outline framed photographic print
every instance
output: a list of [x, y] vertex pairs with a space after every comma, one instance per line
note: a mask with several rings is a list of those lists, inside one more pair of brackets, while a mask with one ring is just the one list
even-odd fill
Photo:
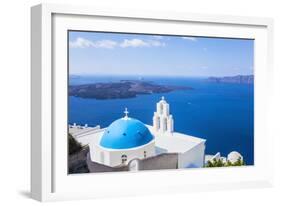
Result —
[[266, 186], [270, 186], [272, 178], [272, 138], [268, 126], [270, 118], [267, 112], [270, 104], [270, 90], [272, 78], [272, 19], [262, 18], [219, 16], [174, 13], [155, 13], [140, 11], [127, 11], [44, 4], [32, 8], [32, 135], [31, 169], [32, 173], [31, 189], [32, 197], [40, 201], [158, 193]]

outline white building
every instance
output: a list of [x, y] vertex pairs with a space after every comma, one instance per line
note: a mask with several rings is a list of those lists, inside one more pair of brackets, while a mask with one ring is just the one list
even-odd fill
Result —
[[77, 140], [83, 144], [88, 144], [90, 148], [90, 155], [91, 161], [106, 165], [111, 167], [115, 167], [125, 165], [134, 160], [141, 160], [159, 155], [165, 153], [177, 153], [178, 157], [178, 168], [203, 167], [204, 165], [205, 147], [205, 140], [200, 138], [195, 137], [180, 133], [174, 132], [174, 120], [170, 112], [169, 104], [165, 100], [163, 96], [161, 100], [157, 103], [156, 110], [153, 117], [153, 125], [146, 125], [136, 119], [129, 117], [127, 109], [125, 111], [125, 117], [116, 120], [106, 128], [94, 127], [96, 128], [83, 127], [75, 125], [70, 126], [69, 130], [76, 140]]

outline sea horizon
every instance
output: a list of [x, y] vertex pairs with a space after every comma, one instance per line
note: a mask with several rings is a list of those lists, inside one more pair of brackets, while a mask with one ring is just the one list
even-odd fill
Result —
[[69, 73], [69, 77], [71, 78], [75, 76], [86, 77], [152, 77], [171, 78], [200, 78], [219, 77], [225, 77], [244, 76], [254, 76], [254, 74], [253, 73], [243, 74], [239, 73], [235, 74], [223, 75], [215, 75], [217, 74], [211, 75], [171, 75], [166, 75], [154, 74], [156, 75], [150, 74], [125, 74], [127, 75], [121, 74], [100, 74], [82, 73]]

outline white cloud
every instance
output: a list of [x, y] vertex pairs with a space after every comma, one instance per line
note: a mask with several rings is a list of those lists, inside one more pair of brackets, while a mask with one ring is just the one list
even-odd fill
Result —
[[118, 45], [118, 43], [114, 41], [110, 40], [106, 40], [92, 41], [79, 37], [74, 41], [70, 42], [70, 44], [69, 44], [71, 48], [89, 48], [87, 47], [101, 48], [112, 49]]
[[181, 37], [182, 39], [190, 41], [195, 41], [193, 42], [197, 41], [197, 38], [195, 37]]
[[124, 48], [131, 47], [158, 47], [165, 46], [165, 43], [155, 40], [147, 40], [147, 41], [139, 39], [129, 39], [131, 40], [125, 39], [120, 45], [120, 47]]
[[140, 39], [132, 39], [130, 40], [126, 39], [119, 45], [124, 48], [129, 47], [148, 47], [149, 45], [148, 43]]
[[165, 46], [165, 43], [157, 40], [152, 40], [132, 39], [126, 39], [121, 42], [118, 42], [110, 40], [105, 40], [93, 41], [83, 38], [79, 37], [75, 40], [70, 42], [70, 48], [90, 48], [88, 47], [98, 48], [113, 49], [117, 47], [125, 48], [130, 47], [135, 47], [133, 48], [140, 47], [158, 47]]
[[166, 46], [165, 45], [165, 43], [163, 42], [152, 40], [151, 40], [147, 42], [151, 45], [149, 46], [160, 47]]
[[110, 40], [103, 40], [95, 42], [95, 47], [98, 48], [104, 48], [111, 49], [119, 45], [118, 44], [118, 43], [114, 41]]
[[75, 41], [71, 41], [69, 45], [70, 45], [71, 48], [84, 48], [89, 47], [93, 45], [93, 42], [90, 41], [86, 39], [82, 38], [78, 37], [80, 38], [77, 38]]

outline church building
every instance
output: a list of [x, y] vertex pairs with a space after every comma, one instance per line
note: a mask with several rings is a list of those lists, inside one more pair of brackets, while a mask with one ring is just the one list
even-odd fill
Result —
[[[177, 132], [174, 129], [175, 122], [172, 115], [170, 113], [170, 106], [163, 96], [162, 98], [156, 105], [156, 110], [152, 118], [153, 125], [149, 125], [145, 124], [139, 120], [129, 116], [129, 111], [125, 107], [124, 116], [112, 122], [107, 128], [93, 127], [70, 125], [69, 130], [75, 139], [84, 145], [89, 145], [90, 151], [89, 156], [91, 161], [113, 168], [129, 165], [133, 162], [143, 162], [143, 165], [150, 163], [149, 168], [169, 168], [173, 169], [178, 168], [198, 168], [204, 166], [205, 148], [205, 144], [206, 140], [200, 138]], [[175, 156], [173, 164], [168, 161], [162, 161], [163, 155], [168, 155], [170, 154]], [[169, 163], [174, 166], [168, 166]], [[162, 164], [167, 164], [166, 167]]]

